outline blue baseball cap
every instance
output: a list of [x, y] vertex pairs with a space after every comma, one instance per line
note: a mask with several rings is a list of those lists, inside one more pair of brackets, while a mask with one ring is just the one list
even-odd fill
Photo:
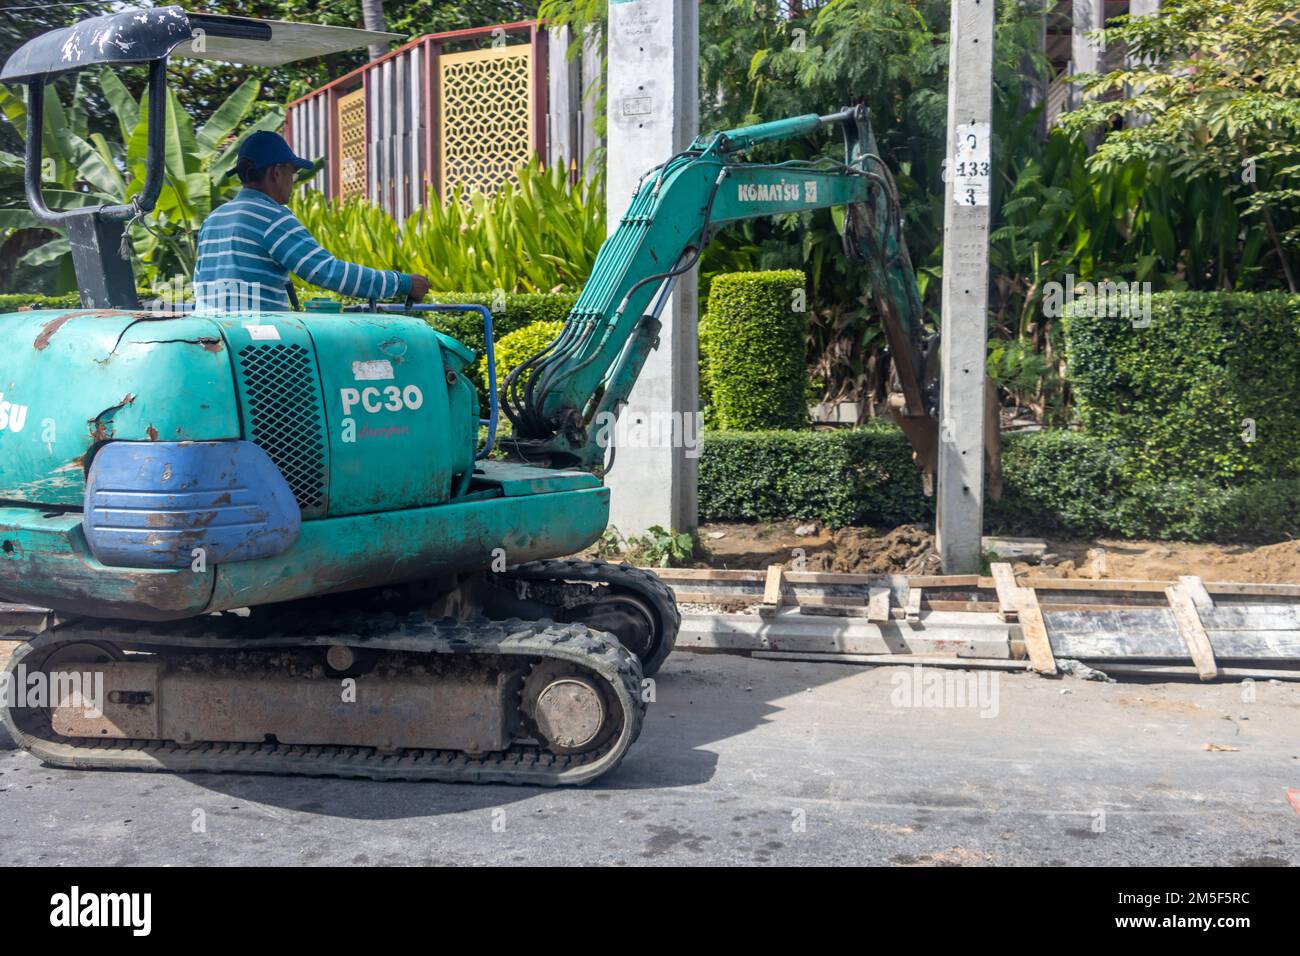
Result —
[[285, 163], [289, 163], [300, 169], [311, 169], [314, 164], [310, 161], [297, 156], [292, 150], [283, 137], [276, 133], [268, 131], [257, 131], [247, 136], [243, 141], [238, 152], [238, 159], [248, 161], [248, 169], [259, 169]]

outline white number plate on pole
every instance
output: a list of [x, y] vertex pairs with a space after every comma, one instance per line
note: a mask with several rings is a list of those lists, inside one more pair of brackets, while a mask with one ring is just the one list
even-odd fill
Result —
[[955, 203], [960, 206], [988, 206], [990, 201], [990, 122], [977, 122], [957, 125], [957, 143], [953, 166], [955, 172], [953, 196]]

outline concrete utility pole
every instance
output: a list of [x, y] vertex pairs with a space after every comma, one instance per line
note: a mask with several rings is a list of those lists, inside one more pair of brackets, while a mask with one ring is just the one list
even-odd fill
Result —
[[945, 573], [970, 573], [979, 571], [983, 520], [983, 478], [988, 279], [988, 242], [990, 218], [992, 80], [994, 0], [952, 0], [942, 297], [940, 437], [936, 493], [937, 546]]
[[[698, 0], [610, 0], [608, 26], [607, 231], [615, 231], [642, 173], [686, 147], [698, 132]], [[661, 442], [667, 420], [686, 421], [686, 428], [675, 427], [671, 434], [699, 439], [695, 425], [698, 408], [697, 276], [694, 270], [681, 277], [663, 313], [659, 348], [650, 355], [620, 417], [619, 432], [630, 436], [627, 445], [615, 443], [616, 461], [606, 483], [612, 489], [611, 524], [625, 535], [638, 534], [655, 524], [676, 531], [693, 530], [697, 524], [697, 460], [681, 441]]]

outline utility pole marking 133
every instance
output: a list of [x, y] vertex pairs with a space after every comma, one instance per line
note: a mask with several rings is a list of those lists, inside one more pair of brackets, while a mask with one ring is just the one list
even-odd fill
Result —
[[957, 126], [956, 149], [953, 161], [953, 201], [960, 206], [988, 206], [990, 202], [990, 181], [991, 173], [990, 150], [990, 122], [976, 122]]

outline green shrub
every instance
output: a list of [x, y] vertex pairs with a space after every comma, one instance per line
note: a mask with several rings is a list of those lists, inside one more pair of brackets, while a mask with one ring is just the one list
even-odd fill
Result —
[[1165, 486], [1172, 478], [1179, 482], [1208, 482], [1226, 488], [1300, 476], [1300, 297], [1280, 294], [1170, 293], [1153, 296], [1150, 325], [1136, 328], [1130, 318], [1069, 316], [1066, 323], [1068, 375], [1084, 430], [1125, 450], [1127, 475], [1134, 484]]
[[1133, 478], [1139, 469], [1132, 464], [1131, 456], [1113, 441], [1084, 433], [1062, 431], [1010, 434], [1004, 440], [1003, 465], [1004, 495], [1002, 501], [986, 504], [986, 523], [993, 532], [1079, 536], [1113, 535], [1120, 537], [1258, 543], [1283, 540], [1300, 535], [1300, 479], [1265, 479], [1230, 489], [1204, 479], [1152, 482]]
[[[563, 321], [579, 297], [576, 293], [530, 294], [508, 294], [504, 296], [504, 309], [493, 313], [493, 331], [495, 341], [499, 343], [503, 337], [536, 322]], [[482, 356], [485, 348], [483, 316], [476, 312], [449, 312], [445, 313], [427, 313], [427, 319], [433, 327], [455, 338]], [[431, 294], [425, 301], [446, 304], [468, 304], [493, 306], [493, 296], [489, 293], [440, 292]]]
[[[563, 320], [546, 320], [534, 322], [498, 338], [495, 344], [496, 376], [498, 388], [504, 383], [506, 376], [524, 361], [550, 344], [560, 333], [564, 325]], [[486, 356], [482, 356], [476, 365], [476, 370], [481, 387], [487, 388]]]
[[613, 527], [607, 528], [596, 546], [597, 555], [606, 560], [625, 560], [637, 565], [666, 568], [687, 566], [694, 555], [697, 543], [692, 533], [668, 531], [659, 525], [653, 525], [644, 534], [625, 538]]
[[1229, 541], [1261, 542], [1274, 541], [1300, 536], [1300, 479], [1287, 478], [1268, 481], [1249, 486], [1216, 492], [1212, 520], [1203, 521], [1195, 530], [1195, 537]]
[[770, 520], [784, 518], [817, 519], [833, 527], [860, 523], [893, 524], [929, 520], [933, 506], [922, 494], [920, 476], [911, 459], [911, 450], [901, 432], [894, 425], [875, 423], [859, 428], [822, 431], [705, 432], [699, 467], [699, 508], [701, 520]]
[[714, 417], [719, 429], [747, 431], [799, 427], [807, 423], [805, 348], [806, 313], [793, 309], [796, 291], [804, 289], [805, 275], [799, 270], [721, 274], [712, 281], [701, 333], [705, 387]]
[[1003, 440], [1003, 497], [996, 502], [986, 497], [986, 523], [1000, 534], [1056, 534], [1093, 536], [1113, 530], [1115, 502], [1125, 494], [1124, 459], [1103, 440], [1082, 433], [1064, 430], [1007, 434]]

